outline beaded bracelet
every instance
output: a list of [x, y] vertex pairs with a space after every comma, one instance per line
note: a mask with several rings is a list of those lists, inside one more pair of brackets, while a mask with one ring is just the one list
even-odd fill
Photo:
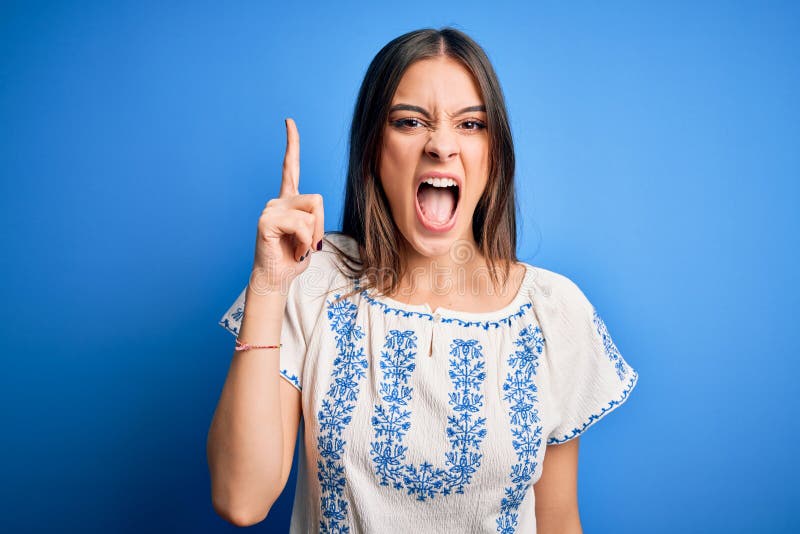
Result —
[[235, 351], [244, 351], [252, 349], [267, 348], [278, 348], [282, 347], [282, 343], [278, 345], [252, 345], [245, 343], [240, 342], [237, 337], [236, 342]]

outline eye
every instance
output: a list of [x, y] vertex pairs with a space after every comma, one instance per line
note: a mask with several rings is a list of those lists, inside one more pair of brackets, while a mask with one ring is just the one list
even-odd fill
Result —
[[404, 128], [413, 129], [417, 127], [422, 126], [422, 123], [418, 119], [414, 118], [402, 118], [404, 119], [399, 119], [392, 122], [393, 125], [399, 128]]
[[480, 121], [472, 120], [467, 120], [461, 124], [468, 130], [478, 130], [485, 129], [486, 125]]

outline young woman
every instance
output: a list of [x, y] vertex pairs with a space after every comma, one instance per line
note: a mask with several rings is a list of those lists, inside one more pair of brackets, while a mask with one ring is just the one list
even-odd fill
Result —
[[563, 275], [517, 261], [513, 145], [501, 87], [483, 49], [462, 32], [449, 28], [412, 31], [391, 41], [374, 58], [363, 81], [353, 116], [346, 195], [341, 232], [324, 232], [322, 196], [299, 193], [299, 136], [293, 120], [287, 120], [287, 146], [279, 196], [268, 201], [259, 220], [251, 280], [219, 323], [237, 336], [237, 348], [211, 425], [208, 446], [214, 508], [237, 526], [261, 522], [287, 483], [299, 429], [300, 453], [291, 532], [581, 533], [577, 499], [578, 435], [625, 401], [639, 377], [620, 355], [597, 312], [577, 285]]

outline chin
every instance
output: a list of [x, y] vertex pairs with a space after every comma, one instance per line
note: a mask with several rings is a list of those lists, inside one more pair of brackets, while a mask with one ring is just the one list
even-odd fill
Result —
[[413, 248], [420, 254], [431, 259], [449, 255], [455, 238], [446, 236], [432, 237], [417, 236], [414, 243], [412, 243]]
[[[457, 257], [463, 257], [463, 251], [453, 250], [460, 248], [460, 243], [467, 241], [471, 242], [474, 240], [466, 238], [461, 234], [465, 233], [458, 227], [454, 227], [450, 231], [442, 233], [431, 233], [421, 226], [416, 218], [412, 218], [409, 231], [403, 233], [407, 242], [418, 254], [432, 259], [436, 258], [453, 256], [453, 260]], [[471, 228], [467, 229], [471, 232]]]

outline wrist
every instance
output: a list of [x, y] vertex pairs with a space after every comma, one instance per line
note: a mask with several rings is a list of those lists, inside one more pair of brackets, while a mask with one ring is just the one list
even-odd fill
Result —
[[260, 319], [281, 319], [283, 318], [288, 296], [280, 291], [266, 291], [262, 289], [253, 289], [249, 284], [245, 294], [244, 316], [256, 316]]
[[247, 288], [248, 294], [252, 294], [262, 296], [274, 296], [278, 294], [287, 297], [293, 278], [286, 273], [276, 276], [275, 270], [254, 265], [251, 270]]

